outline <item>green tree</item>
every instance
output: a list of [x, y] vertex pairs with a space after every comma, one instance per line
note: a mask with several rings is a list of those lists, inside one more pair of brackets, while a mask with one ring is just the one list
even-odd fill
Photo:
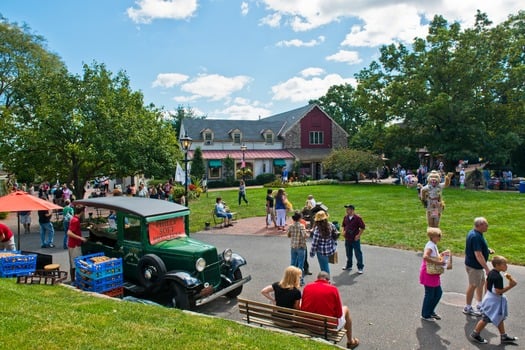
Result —
[[[486, 15], [477, 12], [475, 28], [463, 31], [458, 23], [449, 24], [442, 16], [435, 16], [429, 27], [429, 34], [425, 39], [415, 38], [410, 49], [402, 45], [390, 45], [382, 47], [379, 62], [372, 62], [369, 67], [358, 74], [357, 100], [367, 117], [379, 126], [399, 124], [403, 127], [392, 129], [390, 135], [398, 133], [396, 147], [414, 149], [425, 147], [433, 153], [444, 154], [447, 159], [455, 160], [467, 157], [479, 157], [504, 164], [509, 162], [509, 150], [516, 149], [523, 141], [524, 120], [518, 116], [524, 107], [524, 70], [523, 43], [524, 13], [510, 17], [508, 21], [493, 28]], [[384, 133], [378, 132], [369, 136], [384, 138]], [[394, 150], [386, 146], [387, 153]]]
[[[176, 159], [181, 158], [172, 125], [163, 118], [163, 113], [152, 106], [144, 107], [142, 94], [131, 90], [129, 79], [122, 71], [114, 75], [101, 64], [84, 65], [83, 76], [70, 75], [55, 55], [47, 54], [41, 38], [31, 35], [27, 29], [23, 30], [4, 22], [0, 27], [2, 39], [1, 57], [4, 64], [0, 68], [0, 84], [5, 88], [0, 91], [1, 111], [1, 122], [0, 135], [4, 141], [0, 145], [0, 155], [4, 168], [11, 172], [23, 174], [28, 177], [38, 175], [43, 179], [53, 179], [57, 176], [63, 182], [74, 180], [77, 185], [100, 174], [121, 177], [143, 173], [147, 176], [161, 177], [173, 172]], [[79, 191], [83, 186], [76, 186]]]
[[329, 156], [322, 163], [325, 170], [335, 175], [340, 174], [344, 177], [348, 176], [355, 179], [356, 183], [359, 181], [359, 174], [362, 172], [368, 173], [370, 171], [382, 166], [382, 161], [380, 156], [367, 151], [348, 149], [338, 149], [331, 152]]
[[202, 179], [206, 172], [206, 169], [201, 148], [197, 147], [193, 153], [193, 157], [191, 161], [191, 172], [192, 176], [198, 179]]

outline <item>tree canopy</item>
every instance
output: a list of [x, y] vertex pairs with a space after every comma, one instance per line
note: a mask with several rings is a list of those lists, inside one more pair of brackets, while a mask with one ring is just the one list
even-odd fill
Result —
[[171, 120], [165, 120], [162, 113], [153, 106], [144, 106], [142, 93], [132, 91], [129, 79], [124, 72], [110, 73], [103, 64], [84, 65], [82, 76], [70, 74], [57, 56], [46, 51], [43, 39], [30, 33], [28, 27], [21, 28], [4, 21], [0, 25], [1, 42], [0, 47], [0, 109], [1, 122], [0, 137], [5, 141], [0, 144], [0, 156], [5, 170], [17, 174], [19, 180], [32, 181], [39, 176], [41, 180], [59, 179], [63, 182], [74, 180], [78, 184], [99, 175], [122, 177], [139, 174], [161, 177], [173, 172], [176, 160], [182, 158]]

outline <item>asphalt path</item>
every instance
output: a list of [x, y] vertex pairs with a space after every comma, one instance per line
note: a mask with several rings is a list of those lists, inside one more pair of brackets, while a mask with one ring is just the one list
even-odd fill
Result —
[[[466, 285], [466, 275], [462, 257], [454, 257], [452, 270], [447, 271], [442, 277], [443, 296], [437, 310], [443, 319], [432, 323], [419, 319], [424, 290], [418, 281], [421, 253], [366, 245], [362, 245], [365, 261], [365, 273], [359, 276], [355, 270], [349, 272], [341, 270], [344, 264], [344, 244], [338, 246], [339, 264], [330, 266], [333, 283], [339, 288], [344, 304], [349, 306], [353, 321], [354, 335], [362, 341], [358, 349], [500, 349], [504, 348], [525, 349], [525, 327], [523, 323], [525, 316], [525, 296], [522, 283], [525, 279], [525, 267], [510, 265], [509, 272], [518, 280], [518, 285], [507, 293], [509, 304], [509, 318], [504, 322], [508, 333], [519, 338], [519, 345], [500, 346], [498, 332], [495, 326], [489, 324], [481, 334], [489, 340], [489, 344], [474, 344], [468, 340], [468, 335], [475, 325], [477, 318], [464, 315], [462, 310]], [[228, 247], [247, 258], [247, 265], [242, 268], [243, 275], [252, 275], [252, 280], [243, 287], [242, 297], [255, 300], [266, 301], [259, 291], [265, 286], [279, 280], [285, 267], [289, 265], [289, 239], [282, 235], [271, 234], [230, 234], [219, 229], [192, 234], [196, 238], [216, 246], [219, 252]], [[37, 224], [33, 224], [33, 234], [21, 234], [20, 246], [21, 250], [53, 255], [53, 263], [59, 263], [63, 270], [69, 271], [67, 250], [62, 249], [63, 231], [57, 231], [55, 237], [56, 248], [41, 248]], [[232, 320], [241, 321], [235, 300], [222, 297], [197, 309], [197, 312]], [[309, 258], [310, 266], [314, 275], [305, 277], [307, 283], [313, 281], [320, 267], [315, 259]], [[10, 220], [10, 226], [16, 234], [16, 221]], [[339, 344], [344, 346], [346, 338]], [[488, 238], [490, 244], [490, 231]]]

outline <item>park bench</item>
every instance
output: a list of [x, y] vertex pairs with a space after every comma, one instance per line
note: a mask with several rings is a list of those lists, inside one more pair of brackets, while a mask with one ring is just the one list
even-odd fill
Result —
[[241, 298], [237, 298], [239, 311], [245, 321], [249, 324], [257, 324], [263, 327], [267, 327], [286, 330], [292, 333], [299, 333], [310, 337], [321, 338], [336, 344], [346, 335], [345, 329], [337, 330], [338, 318], [312, 313], [294, 309], [280, 307], [272, 304], [253, 301]]

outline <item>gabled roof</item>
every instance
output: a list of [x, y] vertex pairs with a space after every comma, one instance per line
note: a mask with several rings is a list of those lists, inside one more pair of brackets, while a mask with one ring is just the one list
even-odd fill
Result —
[[311, 104], [289, 111], [258, 120], [230, 120], [208, 119], [184, 119], [182, 123], [183, 127], [185, 133], [194, 140], [203, 140], [202, 131], [209, 129], [214, 133], [214, 141], [218, 142], [231, 140], [231, 136], [229, 133], [231, 130], [238, 129], [242, 132], [242, 139], [247, 142], [254, 141], [261, 141], [262, 138], [261, 133], [262, 130], [269, 130], [274, 131], [276, 138], [286, 133], [286, 131], [299, 121], [314, 108], [321, 108], [314, 104]]

